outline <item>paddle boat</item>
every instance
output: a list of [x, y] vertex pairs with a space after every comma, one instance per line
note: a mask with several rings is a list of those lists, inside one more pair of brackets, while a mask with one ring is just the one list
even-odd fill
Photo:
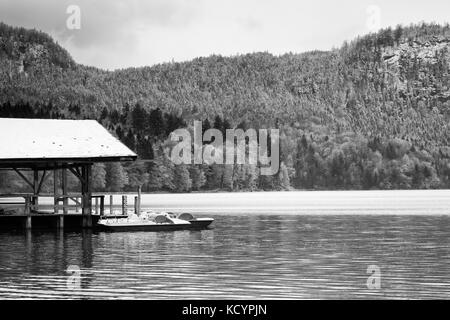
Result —
[[173, 213], [165, 212], [144, 211], [138, 215], [131, 213], [123, 217], [114, 216], [114, 217], [103, 216], [98, 222], [96, 226], [99, 230], [108, 231], [176, 231], [174, 230], [205, 229], [215, 220], [211, 218], [194, 218], [192, 214], [188, 213], [184, 213], [177, 215]]

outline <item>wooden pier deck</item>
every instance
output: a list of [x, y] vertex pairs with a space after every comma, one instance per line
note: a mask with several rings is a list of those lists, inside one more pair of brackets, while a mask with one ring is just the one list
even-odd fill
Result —
[[[26, 194], [10, 194], [8, 195], [0, 195], [0, 230], [35, 229], [78, 229], [86, 227], [83, 223], [85, 216], [82, 210], [82, 197], [78, 195], [57, 196], [57, 201], [53, 204], [40, 204], [38, 199], [31, 200], [36, 195]], [[92, 198], [92, 211], [90, 216], [92, 220], [92, 226], [95, 226], [98, 221], [102, 218], [111, 219], [122, 219], [128, 217], [128, 205], [127, 196], [122, 196], [122, 200], [120, 204], [114, 204], [113, 199], [113, 195], [109, 195], [109, 201], [106, 209], [105, 206], [105, 199], [106, 195], [95, 194], [91, 196]], [[138, 196], [134, 197], [134, 213], [140, 212], [140, 191]], [[51, 195], [45, 195], [47, 198]]]

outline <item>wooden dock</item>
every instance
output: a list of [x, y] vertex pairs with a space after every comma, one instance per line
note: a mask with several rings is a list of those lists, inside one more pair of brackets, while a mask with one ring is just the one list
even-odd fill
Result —
[[[0, 195], [0, 226], [0, 230], [35, 229], [78, 229], [86, 227], [84, 224], [84, 216], [82, 210], [82, 195], [58, 195], [54, 205], [48, 204], [40, 204], [38, 197], [32, 194], [10, 194], [8, 195]], [[108, 195], [100, 194], [95, 194], [91, 196], [92, 208], [91, 217], [93, 227], [101, 218], [110, 219], [122, 219], [128, 217], [128, 196], [122, 195], [120, 204], [114, 204], [113, 195], [109, 195], [108, 205], [105, 207], [105, 198]], [[138, 195], [134, 197], [134, 208], [133, 213], [140, 214], [140, 189]], [[53, 195], [41, 195], [44, 197], [53, 197]]]
[[[92, 167], [95, 163], [136, 161], [137, 155], [113, 136], [97, 122], [93, 120], [16, 119], [12, 118], [0, 118], [0, 170], [14, 171], [28, 187], [30, 193], [20, 194], [0, 194], [0, 211], [1, 223], [16, 222], [28, 229], [42, 222], [47, 222], [60, 228], [73, 224], [82, 228], [92, 228], [96, 220], [105, 214], [105, 195], [93, 193], [92, 182]], [[53, 193], [47, 196], [53, 198], [53, 204], [50, 209], [50, 213], [39, 203], [40, 197], [45, 197], [41, 190], [46, 180], [53, 173]], [[69, 194], [68, 185], [68, 177], [70, 173], [78, 180], [81, 187], [75, 194]]]

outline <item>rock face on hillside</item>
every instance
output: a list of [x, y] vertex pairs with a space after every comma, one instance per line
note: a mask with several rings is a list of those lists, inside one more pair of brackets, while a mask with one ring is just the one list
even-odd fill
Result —
[[402, 43], [398, 46], [394, 48], [389, 47], [385, 49], [383, 54], [383, 58], [386, 63], [391, 66], [398, 66], [400, 58], [416, 58], [421, 60], [426, 63], [434, 64], [438, 63], [438, 58], [441, 53], [450, 49], [450, 40], [443, 37], [433, 37], [428, 41], [422, 41], [416, 40]]
[[413, 91], [420, 96], [427, 97], [431, 97], [441, 102], [445, 102], [450, 100], [450, 83], [442, 85], [436, 83], [436, 75], [441, 79], [449, 79], [448, 69], [450, 68], [450, 39], [439, 36], [432, 36], [428, 41], [415, 40], [404, 42], [396, 47], [389, 47], [384, 50], [382, 57], [392, 75], [399, 91], [406, 95], [409, 89]]
[[51, 37], [44, 33], [34, 30], [28, 30], [21, 28], [14, 28], [0, 23], [0, 63], [8, 65], [8, 74], [10, 78], [15, 74], [23, 75], [28, 75], [33, 69], [45, 67], [58, 68], [66, 69], [75, 67], [76, 64], [66, 50], [57, 44]]

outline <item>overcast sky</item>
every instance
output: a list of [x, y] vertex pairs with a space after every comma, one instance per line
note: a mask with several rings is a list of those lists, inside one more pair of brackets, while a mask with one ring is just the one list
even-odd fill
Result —
[[[0, 20], [11, 25], [38, 29], [49, 33], [66, 48], [77, 62], [107, 69], [112, 69], [142, 66], [171, 61], [185, 61], [196, 57], [214, 54], [229, 55], [259, 51], [266, 51], [276, 54], [307, 51], [315, 49], [327, 50], [341, 45], [344, 40], [351, 40], [358, 35], [365, 34], [376, 28], [423, 21], [444, 23], [450, 21], [450, 0], [314, 0], [310, 1], [290, 0], [38, 0], [0, 0]], [[71, 4], [80, 7], [80, 29], [68, 29], [67, 20], [77, 27], [72, 10], [68, 15], [67, 9]]]

